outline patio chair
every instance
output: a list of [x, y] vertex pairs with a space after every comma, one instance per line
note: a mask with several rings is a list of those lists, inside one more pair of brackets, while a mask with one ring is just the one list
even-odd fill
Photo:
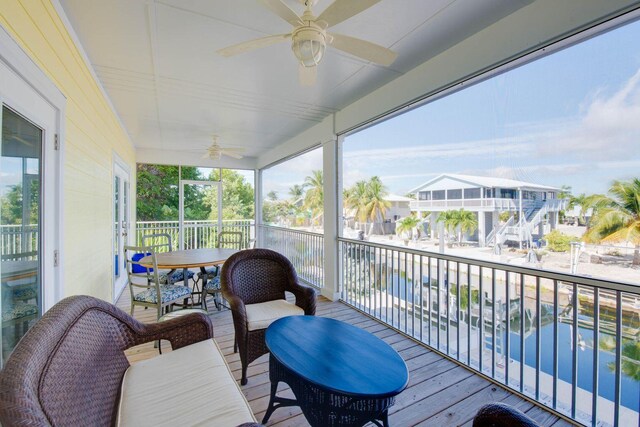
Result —
[[[157, 233], [155, 234], [147, 234], [142, 236], [142, 246], [151, 248], [153, 252], [172, 252], [172, 245], [171, 236], [167, 233]], [[170, 285], [180, 282], [185, 281], [183, 270], [171, 270], [167, 272], [159, 272], [158, 276], [161, 284]], [[194, 276], [194, 272], [188, 271], [188, 279], [193, 279]]]
[[496, 403], [487, 404], [480, 408], [473, 421], [473, 427], [539, 427], [539, 425], [525, 414], [513, 407], [503, 403], [496, 402]]
[[[232, 313], [235, 332], [234, 353], [239, 349], [242, 368], [241, 385], [247, 384], [247, 365], [268, 352], [265, 342], [265, 330], [272, 322], [280, 318], [292, 315], [315, 315], [316, 307], [316, 295], [312, 288], [299, 284], [296, 272], [290, 261], [282, 255], [269, 249], [249, 249], [234, 254], [224, 264], [221, 274], [222, 294], [229, 303]], [[295, 305], [286, 300], [285, 292], [291, 292], [295, 297]]]
[[[203, 290], [202, 300], [203, 308], [207, 310], [206, 301], [207, 295], [214, 295], [214, 303], [219, 312], [223, 306], [222, 302], [220, 299], [221, 288], [220, 281], [220, 266], [216, 266], [211, 268], [206, 269], [206, 283]], [[216, 246], [218, 248], [227, 248], [239, 250], [245, 249], [244, 233], [240, 232], [223, 231], [218, 234]], [[197, 275], [197, 280], [201, 282], [203, 281], [204, 274], [200, 271]]]
[[[157, 318], [159, 319], [162, 315], [164, 310], [170, 311], [172, 304], [182, 300], [189, 299], [193, 302], [192, 293], [188, 286], [163, 284], [160, 283], [155, 252], [146, 247], [125, 246], [124, 251], [129, 286], [131, 294], [131, 315], [133, 315], [135, 306], [149, 307], [157, 309]], [[151, 256], [152, 260], [153, 268], [148, 268], [140, 264], [140, 260], [147, 256]]]

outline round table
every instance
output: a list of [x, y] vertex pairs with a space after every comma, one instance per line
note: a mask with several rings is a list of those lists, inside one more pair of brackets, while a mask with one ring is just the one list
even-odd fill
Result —
[[[314, 426], [337, 426], [341, 425], [358, 426], [373, 422], [377, 425], [388, 426], [388, 409], [394, 402], [395, 396], [406, 388], [408, 381], [408, 370], [404, 361], [396, 351], [386, 343], [368, 332], [338, 320], [313, 316], [291, 316], [274, 321], [266, 331], [266, 344], [270, 352], [270, 364], [271, 398], [262, 423], [266, 423], [275, 409], [284, 406], [299, 406], [310, 424]], [[288, 399], [276, 396], [277, 386], [280, 381], [287, 383], [297, 399]]]
[[[174, 270], [182, 268], [184, 272], [183, 277], [188, 278], [188, 268], [200, 268], [202, 275], [202, 289], [204, 289], [206, 284], [207, 276], [205, 267], [223, 264], [230, 256], [238, 252], [238, 250], [225, 248], [201, 248], [199, 249], [179, 250], [161, 253], [156, 253], [156, 261], [158, 269], [165, 269]], [[146, 256], [138, 262], [145, 267], [153, 268], [152, 256]], [[206, 299], [204, 295], [201, 298], [201, 304], [206, 310]], [[188, 286], [187, 280], [184, 281], [185, 286]], [[167, 277], [171, 277], [171, 273]]]

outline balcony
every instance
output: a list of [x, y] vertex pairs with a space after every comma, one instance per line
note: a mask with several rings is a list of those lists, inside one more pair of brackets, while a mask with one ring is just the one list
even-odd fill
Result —
[[[319, 296], [316, 315], [341, 320], [370, 332], [389, 344], [404, 358], [410, 371], [410, 381], [408, 387], [397, 397], [395, 405], [390, 410], [390, 425], [398, 426], [419, 425], [431, 426], [458, 425], [470, 425], [473, 416], [483, 404], [499, 401], [515, 406], [544, 426], [569, 426], [567, 422], [477, 375], [434, 352], [424, 345], [343, 302], [334, 302]], [[268, 375], [268, 356], [265, 355], [251, 364], [248, 370], [248, 384], [241, 387], [257, 419], [261, 420], [266, 410], [269, 398], [270, 386]], [[221, 312], [214, 311], [211, 317], [214, 325], [215, 339], [220, 347], [237, 380], [241, 377], [239, 355], [233, 352], [233, 325], [230, 311], [223, 308]], [[269, 421], [268, 426], [303, 426], [308, 425], [298, 407], [286, 407], [275, 411]], [[128, 357], [131, 363], [156, 356], [158, 352], [151, 343], [128, 350]], [[144, 322], [155, 322], [155, 313], [136, 308], [135, 317]], [[129, 311], [129, 294], [124, 292], [117, 305], [125, 311]], [[281, 384], [279, 390], [280, 396], [293, 397], [287, 387]], [[170, 346], [163, 343], [163, 353]]]
[[[411, 371], [410, 386], [398, 399], [390, 421], [396, 425], [465, 425], [483, 403], [499, 400], [524, 408], [543, 425], [561, 425], [566, 422], [558, 414], [585, 425], [636, 425], [638, 418], [637, 395], [640, 389], [636, 373], [639, 363], [632, 353], [640, 335], [640, 293], [637, 286], [373, 243], [339, 238], [339, 270], [340, 302], [331, 302], [320, 296], [319, 314], [347, 321], [374, 333], [393, 345], [406, 360]], [[322, 290], [325, 286], [324, 257], [324, 236], [318, 233], [278, 227], [260, 226], [257, 233], [259, 246], [274, 249], [286, 255], [296, 267], [301, 281]], [[269, 391], [266, 376], [267, 364], [264, 358], [248, 370], [253, 377], [245, 390], [258, 419], [265, 410]], [[229, 312], [213, 313], [216, 335], [234, 369], [239, 369], [238, 356], [230, 353], [233, 334]], [[276, 419], [288, 426], [292, 419], [304, 421], [299, 412], [283, 410]], [[131, 357], [149, 357], [154, 353], [148, 348]], [[118, 302], [123, 307], [129, 307], [125, 296]]]

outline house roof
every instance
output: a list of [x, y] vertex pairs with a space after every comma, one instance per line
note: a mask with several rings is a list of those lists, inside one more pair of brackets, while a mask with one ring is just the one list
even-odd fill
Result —
[[414, 199], [394, 194], [388, 194], [385, 198], [385, 200], [392, 202], [410, 202]]
[[447, 178], [459, 181], [463, 183], [475, 185], [479, 187], [492, 188], [515, 188], [536, 190], [559, 191], [561, 190], [556, 187], [546, 186], [538, 184], [522, 181], [504, 178], [481, 176], [477, 176], [457, 174], [442, 174], [410, 190], [410, 193], [416, 192], [441, 180]]

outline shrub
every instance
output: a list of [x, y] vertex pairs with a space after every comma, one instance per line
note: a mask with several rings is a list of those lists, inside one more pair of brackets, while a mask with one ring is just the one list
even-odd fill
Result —
[[548, 249], [554, 252], [565, 252], [569, 250], [571, 242], [576, 241], [575, 237], [565, 234], [557, 230], [554, 230], [544, 236]]

